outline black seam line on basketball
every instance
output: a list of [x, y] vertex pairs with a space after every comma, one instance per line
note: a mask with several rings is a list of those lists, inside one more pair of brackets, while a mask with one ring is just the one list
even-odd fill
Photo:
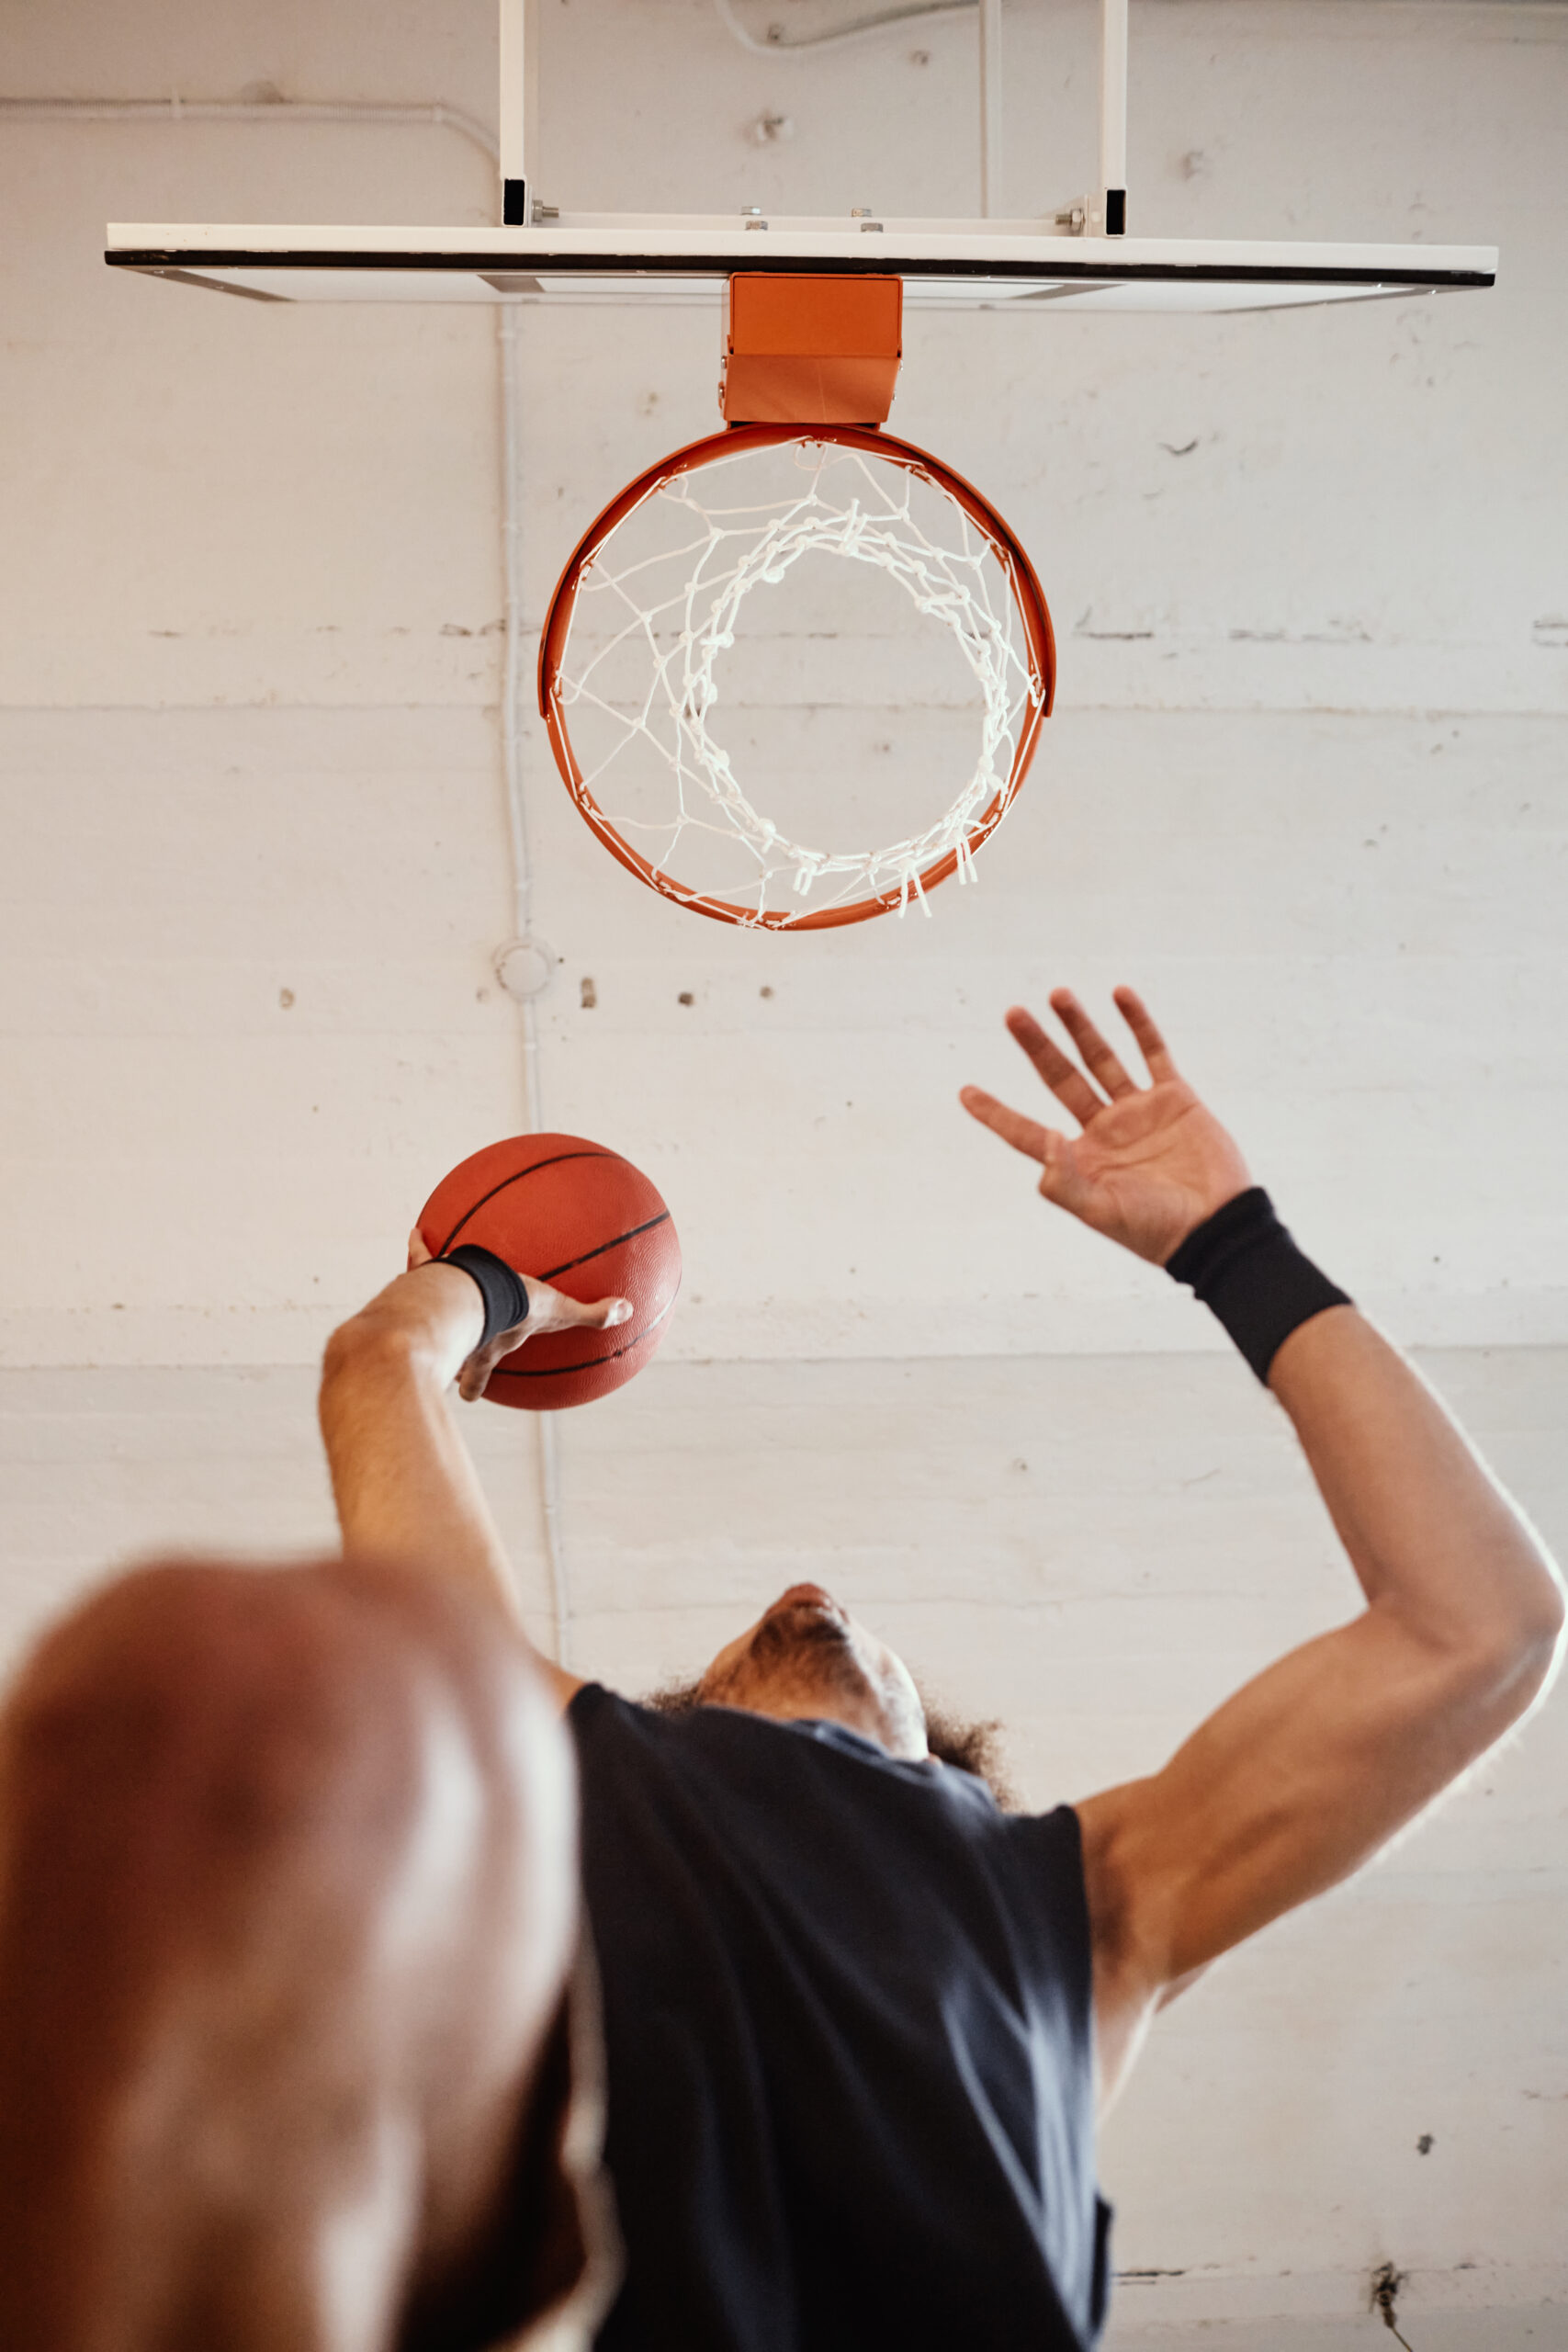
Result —
[[600, 1357], [570, 1364], [554, 1367], [521, 1368], [498, 1367], [491, 1373], [490, 1378], [549, 1378], [561, 1377], [601, 1366], [617, 1360], [639, 1345], [656, 1330], [671, 1310], [675, 1301], [671, 1298], [659, 1315], [633, 1340]]
[[583, 1264], [669, 1220], [671, 1212], [666, 1207], [657, 1216], [584, 1253], [581, 1256], [547, 1271], [535, 1279], [550, 1282], [558, 1275]]
[[602, 1150], [581, 1150], [558, 1155], [517, 1171], [502, 1180], [474, 1203], [453, 1227], [435, 1254], [439, 1258], [446, 1257], [457, 1235], [480, 1209], [510, 1186], [542, 1170], [577, 1159], [587, 1157], [615, 1158], [614, 1154]]

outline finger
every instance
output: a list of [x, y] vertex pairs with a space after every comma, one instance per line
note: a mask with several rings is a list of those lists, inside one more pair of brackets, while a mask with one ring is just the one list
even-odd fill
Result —
[[407, 1266], [410, 1271], [431, 1261], [432, 1254], [426, 1246], [417, 1226], [409, 1235], [407, 1248]]
[[1050, 1001], [1071, 1035], [1089, 1071], [1113, 1100], [1137, 1091], [1137, 1086], [1072, 991], [1062, 988], [1052, 992]]
[[487, 1348], [468, 1359], [459, 1372], [457, 1385], [459, 1396], [466, 1402], [477, 1401], [484, 1396], [491, 1374], [504, 1350]]
[[1106, 1104], [1075, 1064], [1066, 1056], [1024, 1007], [1011, 1007], [1005, 1019], [1010, 1035], [1026, 1053], [1041, 1077], [1065, 1107], [1085, 1126]]
[[587, 1306], [579, 1306], [574, 1320], [592, 1328], [603, 1329], [619, 1326], [631, 1319], [634, 1311], [633, 1303], [624, 1296], [609, 1296]]
[[960, 1101], [970, 1114], [1018, 1151], [1048, 1169], [1065, 1138], [1056, 1132], [1003, 1104], [983, 1090], [972, 1086], [960, 1090]]
[[1175, 1080], [1179, 1074], [1161, 1034], [1139, 994], [1129, 986], [1122, 985], [1113, 989], [1113, 999], [1136, 1040], [1151, 1076], [1156, 1081]]

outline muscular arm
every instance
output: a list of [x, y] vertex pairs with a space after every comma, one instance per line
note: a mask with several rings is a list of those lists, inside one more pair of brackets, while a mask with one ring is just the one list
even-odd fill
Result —
[[[1079, 1807], [1094, 1939], [1102, 2086], [1112, 2091], [1155, 2006], [1223, 1951], [1352, 1871], [1481, 1755], [1528, 1709], [1549, 1679], [1563, 1621], [1562, 1589], [1544, 1550], [1416, 1373], [1352, 1306], [1334, 1306], [1297, 1327], [1273, 1356], [1269, 1385], [1290, 1416], [1367, 1600], [1360, 1616], [1281, 1658], [1225, 1702], [1155, 1776], [1100, 1794]], [[1025, 1014], [1010, 1023], [1047, 1082], [1085, 1125], [1075, 1141], [1036, 1127], [985, 1097], [965, 1098], [976, 1114], [1043, 1163], [1042, 1192], [1157, 1263], [1248, 1181], [1236, 1148], [1182, 1082], [1139, 1000], [1123, 990], [1117, 997], [1145, 1051], [1155, 1084], [1136, 1089], [1071, 997], [1054, 999], [1103, 1096]]]
[[1562, 1620], [1562, 1595], [1547, 1557], [1420, 1377], [1353, 1307], [1335, 1307], [1300, 1327], [1280, 1348], [1269, 1384], [1290, 1414], [1368, 1600], [1358, 1618], [1289, 1654], [1234, 1694], [1152, 1779], [1108, 1792], [1081, 1807], [1104, 2012], [1107, 2090], [1132, 2054], [1144, 2019], [1164, 1991], [1279, 1915], [1350, 1874], [1500, 1737], [1537, 1697], [1549, 1675]]
[[[495, 1362], [527, 1339], [579, 1324], [599, 1328], [623, 1320], [630, 1308], [616, 1297], [584, 1306], [529, 1277], [527, 1322], [480, 1345], [485, 1313], [476, 1283], [458, 1267], [432, 1261], [415, 1235], [407, 1271], [332, 1336], [324, 1358], [320, 1417], [345, 1553], [412, 1565], [442, 1580], [457, 1579], [478, 1587], [516, 1616], [517, 1598], [514, 1575], [450, 1406], [453, 1385], [469, 1400], [480, 1396]], [[535, 1649], [536, 1661], [564, 1705], [581, 1683]]]

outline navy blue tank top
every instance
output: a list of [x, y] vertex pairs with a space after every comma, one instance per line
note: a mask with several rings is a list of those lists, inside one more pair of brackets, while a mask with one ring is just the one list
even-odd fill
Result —
[[608, 2079], [607, 2154], [626, 2246], [626, 2282], [598, 2339], [600, 2352], [1082, 2352], [1098, 2337], [1105, 2301], [1107, 2212], [1095, 2193], [1089, 1938], [1077, 1816], [1068, 1807], [1034, 1818], [1002, 1815], [979, 1780], [942, 1764], [902, 1762], [836, 1723], [785, 1724], [720, 1707], [666, 1717], [589, 1684], [569, 1710], [581, 1763], [584, 1891], [603, 1981]]

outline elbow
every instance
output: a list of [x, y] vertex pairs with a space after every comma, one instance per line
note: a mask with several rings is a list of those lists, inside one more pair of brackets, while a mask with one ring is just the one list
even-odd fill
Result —
[[1523, 1596], [1517, 1631], [1520, 1649], [1538, 1663], [1543, 1676], [1551, 1671], [1562, 1649], [1568, 1619], [1568, 1606], [1562, 1579], [1549, 1555], [1538, 1554], [1527, 1595]]
[[1528, 1559], [1512, 1558], [1500, 1592], [1495, 1584], [1483, 1604], [1472, 1592], [1459, 1609], [1435, 1620], [1412, 1617], [1395, 1606], [1405, 1634], [1415, 1635], [1443, 1702], [1490, 1725], [1490, 1740], [1528, 1713], [1552, 1681], [1563, 1649], [1565, 1613], [1563, 1589], [1549, 1559], [1533, 1546]]
[[1543, 1563], [1529, 1592], [1521, 1595], [1506, 1620], [1492, 1628], [1488, 1638], [1479, 1645], [1475, 1663], [1476, 1679], [1490, 1690], [1509, 1720], [1517, 1720], [1532, 1707], [1552, 1681], [1561, 1660], [1566, 1621], [1563, 1589], [1555, 1573]]
[[1555, 1570], [1549, 1567], [1543, 1570], [1540, 1616], [1539, 1638], [1544, 1640], [1554, 1652], [1561, 1646], [1565, 1630], [1568, 1626], [1568, 1597]]
[[1525, 1637], [1529, 1655], [1536, 1668], [1538, 1687], [1544, 1687], [1553, 1676], [1563, 1654], [1565, 1630], [1568, 1626], [1568, 1609], [1562, 1582], [1551, 1567], [1543, 1569], [1540, 1600]]

